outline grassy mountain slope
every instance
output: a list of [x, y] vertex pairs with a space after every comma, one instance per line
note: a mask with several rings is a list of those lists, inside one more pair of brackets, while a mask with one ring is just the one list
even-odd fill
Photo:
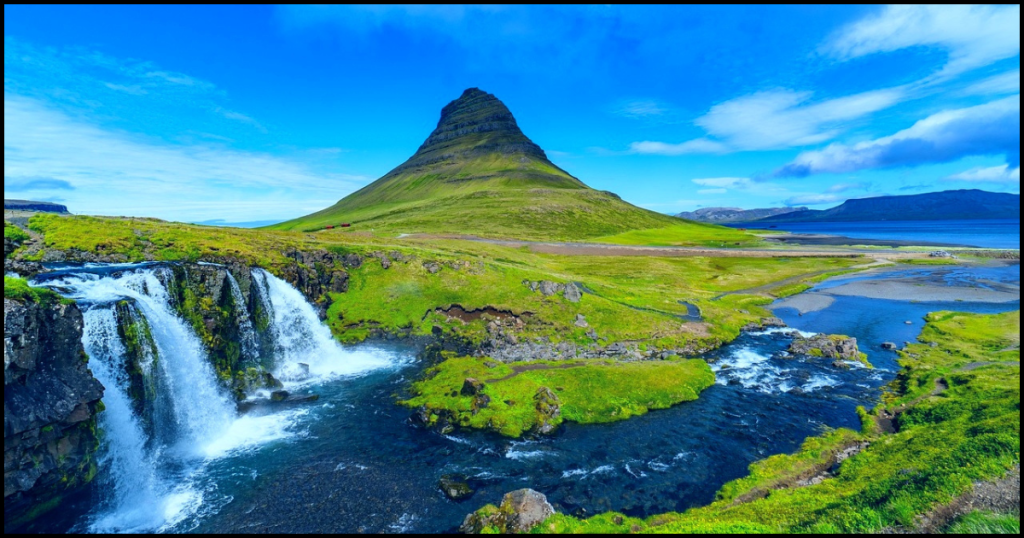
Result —
[[[459, 233], [501, 238], [552, 240], [583, 240], [645, 229], [672, 228], [673, 235], [681, 234], [678, 242], [686, 242], [687, 221], [635, 207], [611, 193], [593, 190], [548, 160], [544, 151], [521, 132], [508, 108], [494, 96], [473, 88], [444, 108], [438, 126], [410, 159], [373, 183], [324, 210], [271, 227], [280, 230], [312, 231], [349, 222], [354, 230], [371, 230], [377, 233]], [[725, 240], [746, 241], [749, 237], [738, 231], [721, 231], [729, 237]], [[694, 228], [694, 244], [699, 244], [707, 230]]]

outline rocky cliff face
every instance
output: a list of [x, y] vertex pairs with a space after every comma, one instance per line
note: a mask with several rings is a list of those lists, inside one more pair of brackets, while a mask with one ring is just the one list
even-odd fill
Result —
[[424, 166], [448, 160], [459, 159], [464, 160], [489, 153], [529, 155], [546, 161], [547, 157], [542, 149], [523, 134], [509, 109], [493, 95], [474, 88], [466, 89], [460, 97], [443, 108], [438, 125], [412, 157], [395, 171]]
[[5, 366], [4, 425], [4, 518], [5, 530], [26, 522], [57, 506], [62, 498], [80, 489], [94, 477], [96, 470], [95, 453], [99, 444], [96, 425], [96, 413], [102, 409], [100, 401], [104, 389], [88, 369], [86, 356], [81, 343], [83, 320], [79, 309], [73, 304], [23, 302], [4, 299], [4, 358]]

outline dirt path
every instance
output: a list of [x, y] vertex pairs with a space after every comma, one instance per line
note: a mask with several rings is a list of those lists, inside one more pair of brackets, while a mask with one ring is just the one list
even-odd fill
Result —
[[[405, 240], [430, 240], [443, 239], [471, 241], [510, 247], [528, 247], [533, 252], [549, 254], [593, 256], [642, 256], [665, 257], [809, 257], [850, 258], [877, 255], [877, 250], [836, 247], [826, 248], [742, 248], [634, 246], [596, 243], [540, 242], [490, 239], [467, 235], [425, 234], [408, 234], [400, 237]], [[892, 252], [885, 256], [901, 259], [926, 258], [929, 254], [922, 252]]]

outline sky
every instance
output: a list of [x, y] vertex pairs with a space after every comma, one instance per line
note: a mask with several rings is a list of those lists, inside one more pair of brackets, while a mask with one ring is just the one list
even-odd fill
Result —
[[436, 125], [442, 107], [472, 86], [494, 94], [510, 108], [526, 135], [545, 149], [553, 162], [596, 189], [614, 191], [633, 204], [666, 214], [706, 207], [832, 207], [847, 199], [971, 188], [1019, 194], [1020, 124], [1020, 6], [247, 6], [5, 6], [4, 198], [55, 201], [80, 214], [142, 216], [189, 222], [251, 224], [281, 221], [322, 209], [381, 176], [411, 156]]

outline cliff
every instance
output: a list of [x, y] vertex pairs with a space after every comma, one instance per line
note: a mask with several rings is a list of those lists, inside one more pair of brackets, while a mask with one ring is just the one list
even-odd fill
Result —
[[97, 467], [95, 454], [99, 444], [96, 415], [102, 408], [100, 401], [104, 389], [88, 369], [86, 356], [81, 342], [83, 325], [82, 315], [77, 306], [56, 301], [13, 300], [4, 297], [4, 361], [5, 383], [4, 406], [4, 519], [5, 530], [27, 522], [56, 507], [63, 498], [80, 490], [95, 476]]

